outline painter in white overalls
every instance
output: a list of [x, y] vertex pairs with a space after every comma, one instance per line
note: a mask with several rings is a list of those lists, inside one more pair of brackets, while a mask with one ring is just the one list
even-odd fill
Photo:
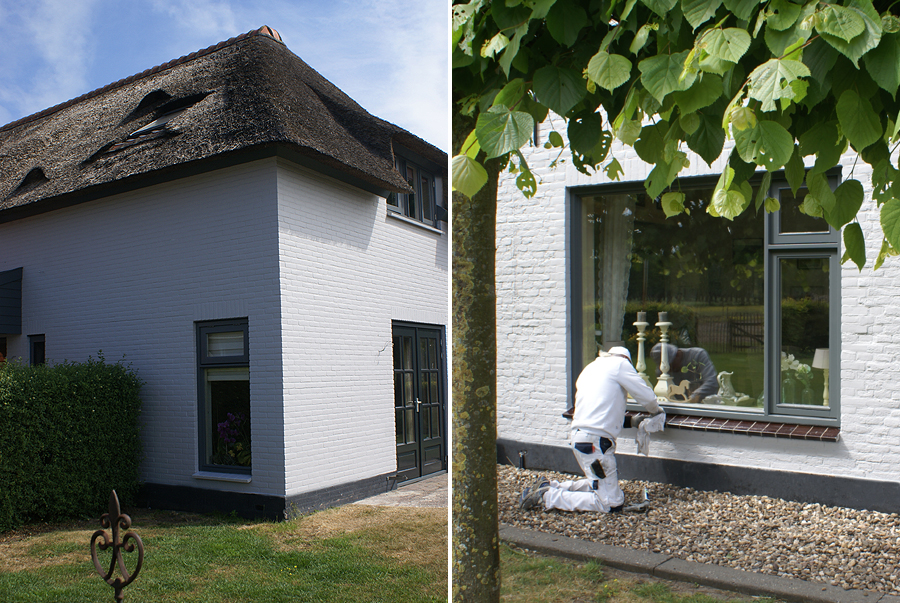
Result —
[[553, 480], [542, 498], [545, 507], [569, 511], [584, 511], [607, 512], [621, 510], [624, 503], [624, 492], [619, 488], [615, 455], [616, 440], [623, 427], [638, 427], [639, 419], [626, 426], [626, 393], [654, 415], [663, 412], [653, 391], [631, 364], [630, 352], [625, 347], [613, 347], [607, 352], [603, 352], [583, 370], [576, 382], [576, 397], [573, 424], [572, 444], [575, 456], [587, 479], [559, 482]]

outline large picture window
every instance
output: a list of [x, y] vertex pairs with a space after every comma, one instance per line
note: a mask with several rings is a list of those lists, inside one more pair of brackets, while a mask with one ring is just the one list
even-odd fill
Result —
[[200, 465], [202, 469], [229, 472], [249, 473], [252, 465], [249, 359], [248, 324], [246, 319], [231, 320], [197, 323], [198, 343], [198, 390], [200, 421]]
[[[716, 180], [703, 178], [678, 181], [673, 188], [685, 194], [685, 214], [667, 217], [658, 199], [650, 199], [639, 185], [606, 187], [577, 195], [573, 215], [575, 324], [573, 377], [602, 350], [618, 344], [629, 348], [637, 364], [639, 339], [643, 337], [644, 369], [648, 382], [667, 398], [666, 409], [673, 413], [724, 416], [777, 416], [812, 423], [834, 424], [839, 418], [837, 404], [839, 292], [838, 235], [823, 219], [801, 212], [806, 189], [794, 193], [784, 184], [772, 186], [768, 194], [780, 200], [781, 210], [770, 215], [751, 206], [733, 220], [715, 218], [706, 212]], [[659, 388], [663, 356], [669, 362], [668, 381]], [[646, 313], [644, 334], [639, 337], [638, 312]], [[668, 343], [665, 352], [661, 349], [664, 326]]]

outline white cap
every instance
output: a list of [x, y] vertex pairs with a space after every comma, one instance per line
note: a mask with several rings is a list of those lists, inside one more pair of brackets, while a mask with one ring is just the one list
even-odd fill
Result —
[[630, 362], [631, 360], [631, 355], [628, 349], [624, 347], [620, 346], [616, 346], [609, 349], [608, 352], [610, 354], [623, 356], [627, 357]]

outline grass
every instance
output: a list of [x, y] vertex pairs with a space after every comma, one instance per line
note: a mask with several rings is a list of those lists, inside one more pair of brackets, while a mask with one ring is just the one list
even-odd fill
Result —
[[777, 600], [730, 593], [696, 585], [666, 581], [607, 568], [594, 561], [585, 563], [516, 550], [504, 545], [501, 549], [501, 602], [506, 603], [690, 603], [779, 603]]
[[[233, 521], [229, 519], [154, 511], [133, 513], [133, 530], [141, 536], [145, 547], [144, 565], [135, 581], [124, 590], [124, 601], [185, 602], [307, 601], [324, 602], [430, 602], [447, 601], [447, 509], [350, 505], [303, 516], [288, 522], [278, 523]], [[85, 523], [0, 535], [0, 602], [74, 603], [112, 600], [112, 589], [95, 573], [89, 551], [90, 536], [100, 526]], [[126, 552], [126, 563], [133, 568], [134, 561]]]

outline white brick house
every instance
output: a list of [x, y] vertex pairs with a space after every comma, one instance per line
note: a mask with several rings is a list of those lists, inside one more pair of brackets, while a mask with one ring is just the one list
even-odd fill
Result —
[[356, 499], [386, 490], [393, 482], [447, 469], [445, 332], [448, 319], [448, 238], [445, 221], [446, 154], [415, 136], [369, 114], [291, 53], [273, 30], [264, 27], [0, 128], [0, 289], [0, 331], [0, 353], [27, 362], [81, 361], [101, 351], [107, 360], [129, 362], [142, 380], [143, 500], [155, 507], [230, 511], [278, 518], [287, 508], [308, 509]]
[[[636, 353], [636, 311], [647, 311], [648, 332], [658, 320], [656, 311], [668, 311], [677, 346], [706, 348], [718, 372], [729, 371], [741, 400], [716, 396], [693, 404], [679, 398], [667, 404], [668, 428], [652, 440], [649, 457], [637, 455], [633, 430], [625, 430], [619, 440], [619, 477], [895, 512], [900, 511], [900, 387], [896, 379], [900, 278], [900, 264], [892, 257], [878, 270], [872, 269], [882, 243], [878, 214], [869, 189], [859, 219], [866, 238], [867, 266], [860, 272], [852, 262], [839, 263], [844, 248], [837, 232], [808, 225], [811, 218], [796, 212], [791, 191], [776, 173], [770, 193], [781, 199], [781, 212], [768, 218], [749, 209], [743, 222], [709, 221], [702, 208], [729, 154], [730, 140], [712, 168], [694, 154], [673, 187], [697, 202], [689, 219], [668, 218], [642, 188], [650, 169], [631, 148], [615, 141], [611, 153], [623, 166], [622, 182], [611, 182], [603, 172], [585, 177], [568, 162], [549, 167], [560, 151], [541, 146], [552, 126], [565, 137], [566, 125], [553, 114], [541, 127], [538, 142], [524, 154], [539, 183], [536, 197], [527, 200], [516, 188], [514, 176], [501, 176], [497, 218], [498, 461], [580, 473], [568, 447], [569, 423], [562, 415], [573, 399], [575, 377], [598, 349], [624, 341]], [[869, 186], [870, 175], [851, 153], [843, 158], [844, 171]], [[656, 365], [647, 353], [649, 381], [656, 383]], [[799, 364], [781, 366], [781, 353], [793, 355]], [[829, 373], [819, 367], [827, 352]], [[828, 174], [833, 188], [842, 175]]]

